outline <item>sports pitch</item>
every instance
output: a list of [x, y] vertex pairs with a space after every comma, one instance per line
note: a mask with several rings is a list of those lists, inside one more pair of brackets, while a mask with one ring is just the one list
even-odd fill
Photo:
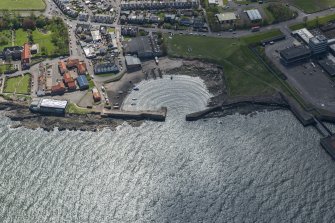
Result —
[[46, 5], [45, 4], [44, 0], [0, 0], [0, 10], [44, 10]]

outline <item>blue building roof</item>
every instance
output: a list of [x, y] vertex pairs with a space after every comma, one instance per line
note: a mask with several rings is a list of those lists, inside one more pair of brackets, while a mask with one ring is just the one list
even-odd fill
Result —
[[87, 79], [86, 76], [82, 75], [80, 75], [79, 77], [78, 75], [77, 82], [78, 84], [80, 89], [84, 89], [89, 87], [89, 84]]

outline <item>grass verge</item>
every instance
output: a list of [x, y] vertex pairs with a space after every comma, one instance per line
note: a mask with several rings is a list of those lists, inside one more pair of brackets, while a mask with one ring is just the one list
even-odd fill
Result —
[[74, 103], [70, 102], [70, 104], [69, 102], [66, 108], [66, 113], [69, 114], [77, 114], [82, 115], [90, 113], [90, 110], [78, 106]]

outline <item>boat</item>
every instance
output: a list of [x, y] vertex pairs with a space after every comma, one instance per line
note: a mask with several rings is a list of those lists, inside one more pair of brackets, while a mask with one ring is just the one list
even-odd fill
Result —
[[173, 78], [173, 76], [170, 76], [171, 81]]

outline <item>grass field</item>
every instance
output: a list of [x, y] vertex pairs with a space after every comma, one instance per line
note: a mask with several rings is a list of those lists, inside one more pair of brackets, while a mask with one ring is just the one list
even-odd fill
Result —
[[68, 103], [67, 107], [66, 108], [66, 113], [71, 114], [88, 114], [90, 111], [88, 109], [80, 107], [73, 103]]
[[32, 34], [33, 35], [33, 39], [35, 43], [39, 44], [39, 49], [41, 50], [42, 47], [45, 47], [47, 50], [47, 54], [52, 54], [54, 52], [55, 48], [54, 44], [51, 41], [51, 32], [45, 33], [43, 33], [38, 30], [34, 30]]
[[294, 5], [306, 12], [311, 13], [318, 11], [324, 10], [330, 7], [335, 7], [335, 1], [333, 0], [290, 0], [287, 2], [289, 2]]
[[14, 77], [6, 79], [5, 87], [4, 92], [9, 93], [24, 94], [29, 94], [29, 89], [31, 76], [30, 74], [26, 74], [23, 76]]
[[45, 4], [43, 0], [0, 0], [0, 10], [44, 10], [45, 8]]
[[227, 39], [210, 37], [175, 35], [171, 39], [167, 36], [164, 37], [168, 53], [170, 56], [201, 59], [218, 64], [223, 66], [224, 71], [230, 96], [255, 96], [269, 93], [273, 93], [276, 89], [280, 89], [281, 85], [274, 75], [269, 72], [254, 56], [248, 46], [248, 44], [254, 43], [267, 38], [280, 34], [280, 31], [276, 30], [270, 32], [257, 35], [249, 36], [239, 39]]
[[3, 74], [5, 71], [13, 69], [13, 65], [9, 64], [1, 64], [0, 67], [0, 74]]

